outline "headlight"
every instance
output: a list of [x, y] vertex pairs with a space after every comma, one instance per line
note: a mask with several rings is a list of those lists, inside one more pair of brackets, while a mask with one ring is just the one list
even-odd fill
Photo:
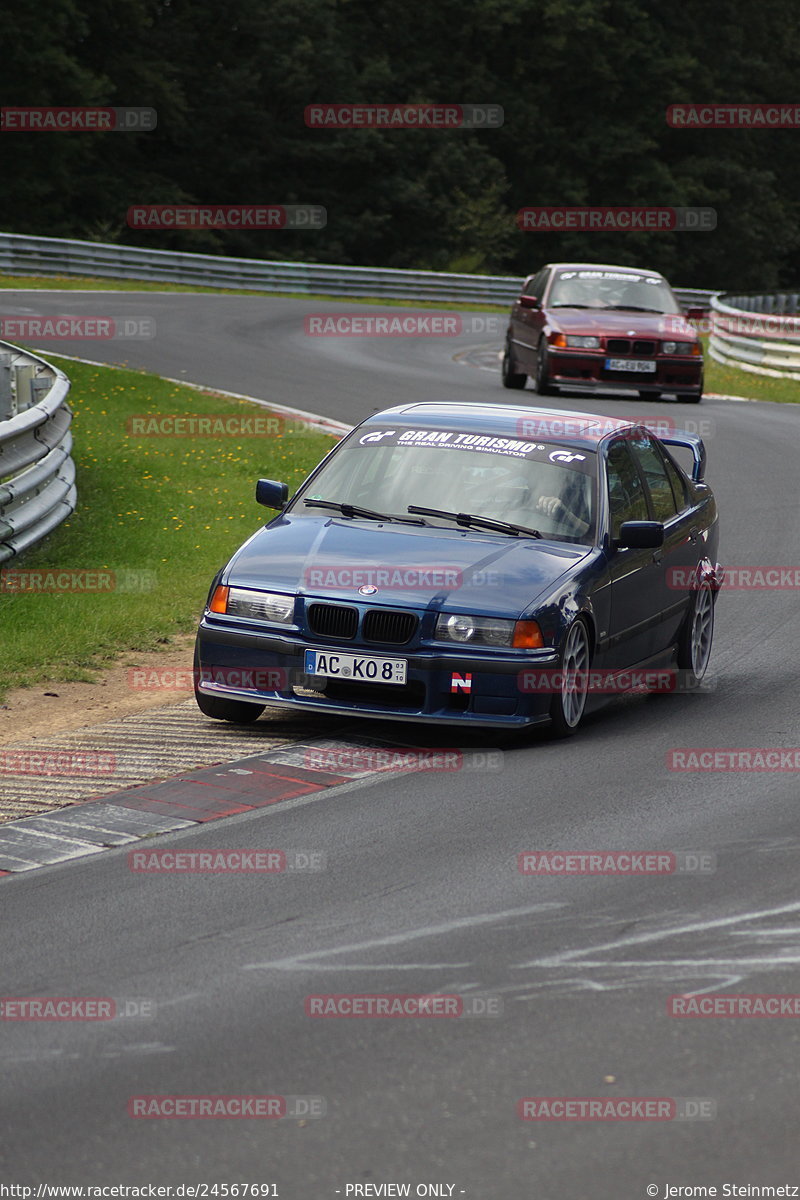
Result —
[[476, 631], [476, 625], [480, 618], [457, 615], [446, 616], [442, 615], [438, 618], [436, 636], [448, 640], [459, 642], [468, 642], [474, 638]]
[[567, 335], [566, 339], [566, 343], [568, 347], [587, 349], [600, 349], [600, 341], [599, 337], [593, 336], [587, 336]]
[[494, 646], [510, 646], [513, 636], [514, 620], [456, 614], [448, 615], [443, 613], [438, 618], [435, 636], [438, 640]]
[[457, 614], [441, 614], [438, 618], [435, 633], [435, 640], [475, 645], [513, 648], [532, 648], [544, 646], [541, 632], [534, 621], [516, 621], [508, 619]]
[[688, 342], [662, 342], [662, 352], [671, 355], [675, 354], [686, 355], [690, 355], [697, 352], [695, 349], [698, 343]]
[[291, 624], [294, 616], [294, 596], [233, 587], [228, 588], [220, 586], [216, 589], [209, 607], [211, 611], [279, 624]]

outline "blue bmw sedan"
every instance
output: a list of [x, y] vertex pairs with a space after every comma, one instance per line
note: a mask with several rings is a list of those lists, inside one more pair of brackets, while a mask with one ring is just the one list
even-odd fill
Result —
[[243, 724], [255, 720], [267, 705], [401, 721], [511, 728], [549, 722], [558, 737], [574, 733], [589, 705], [628, 687], [661, 690], [696, 686], [707, 670], [713, 635], [715, 602], [720, 583], [717, 505], [704, 476], [706, 449], [698, 436], [679, 431], [658, 438], [644, 426], [589, 414], [531, 407], [421, 402], [380, 411], [352, 430], [319, 465], [290, 500], [286, 484], [260, 479], [255, 499], [279, 513], [241, 547], [213, 581], [197, 635], [194, 694], [207, 716]]

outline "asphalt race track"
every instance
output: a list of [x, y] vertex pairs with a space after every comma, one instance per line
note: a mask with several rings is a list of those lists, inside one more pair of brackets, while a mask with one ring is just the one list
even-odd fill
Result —
[[[346, 1189], [369, 1184], [447, 1185], [429, 1194], [487, 1200], [628, 1200], [654, 1185], [796, 1185], [797, 1025], [790, 1019], [674, 1018], [666, 1004], [673, 993], [800, 993], [798, 771], [669, 771], [670, 748], [798, 747], [797, 590], [723, 590], [707, 691], [695, 695], [627, 698], [590, 717], [575, 740], [558, 743], [541, 730], [519, 739], [486, 732], [482, 747], [503, 750], [502, 771], [396, 773], [157, 839], [158, 848], [298, 848], [325, 852], [327, 870], [276, 876], [135, 874], [128, 869], [125, 848], [1, 881], [0, 990], [3, 996], [97, 996], [150, 1001], [153, 1015], [105, 1022], [2, 1022], [0, 1038], [0, 1179], [57, 1183], [276, 1183], [282, 1200], [403, 1193]], [[302, 330], [306, 313], [380, 311], [346, 304], [203, 295], [65, 294], [57, 305], [44, 293], [0, 293], [0, 315], [98, 313], [155, 319], [156, 337], [122, 342], [36, 342], [45, 350], [131, 365], [353, 422], [377, 409], [412, 399], [536, 403], [534, 392], [504, 393], [497, 374], [453, 358], [501, 347], [504, 319], [497, 315], [453, 338], [310, 338]], [[710, 481], [721, 508], [721, 560], [730, 567], [800, 565], [797, 406], [706, 400], [700, 406], [563, 396], [547, 404], [614, 415], [682, 418], [706, 437]], [[275, 1120], [136, 1120], [126, 1114], [129, 1097], [154, 1094], [324, 1096], [326, 1116]], [[528, 877], [517, 870], [517, 854], [530, 851], [696, 851], [714, 870], [652, 877]], [[496, 1015], [444, 1019], [319, 1019], [305, 1015], [306, 996], [343, 993], [455, 994], [485, 999]], [[516, 1115], [522, 1097], [669, 1097], [697, 1120], [530, 1121]], [[424, 746], [481, 748], [452, 732], [368, 721], [352, 732]]]

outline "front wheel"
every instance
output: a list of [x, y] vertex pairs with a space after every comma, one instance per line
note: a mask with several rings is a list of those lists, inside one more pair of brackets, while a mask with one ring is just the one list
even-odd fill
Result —
[[506, 343], [502, 361], [501, 374], [503, 387], [518, 390], [524, 388], [527, 380], [527, 375], [516, 371], [516, 365], [511, 347], [508, 343]]
[[691, 403], [701, 403], [703, 396], [704, 380], [704, 376], [701, 375], [699, 387], [697, 392], [678, 394], [677, 398], [680, 401]]
[[547, 349], [546, 344], [543, 339], [539, 345], [537, 356], [536, 368], [536, 372], [534, 380], [535, 391], [540, 395], [553, 395], [557, 394], [557, 389], [549, 382], [549, 371]]
[[686, 685], [690, 690], [697, 687], [705, 675], [710, 658], [714, 631], [714, 594], [709, 584], [702, 584], [697, 591], [679, 639], [677, 658], [678, 669], [685, 673]]
[[550, 708], [552, 730], [555, 736], [561, 738], [571, 736], [576, 732], [584, 713], [588, 689], [588, 679], [590, 664], [590, 647], [588, 630], [583, 620], [578, 617], [568, 629], [561, 658], [559, 688], [554, 694]]
[[232, 700], [224, 697], [210, 696], [200, 691], [198, 685], [200, 674], [199, 658], [195, 650], [193, 670], [195, 699], [198, 707], [203, 714], [211, 718], [241, 725], [251, 724], [257, 720], [263, 712], [266, 706], [242, 701]]
[[196, 690], [195, 697], [198, 707], [203, 714], [214, 719], [221, 720], [240, 725], [250, 724], [256, 721], [264, 710], [264, 706], [248, 702], [236, 701], [221, 697], [209, 696]]

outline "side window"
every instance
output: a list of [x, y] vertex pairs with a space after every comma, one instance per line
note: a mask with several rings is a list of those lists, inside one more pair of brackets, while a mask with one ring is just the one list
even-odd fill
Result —
[[524, 289], [524, 294], [535, 296], [541, 300], [543, 294], [547, 271], [546, 269], [542, 269], [537, 273]]
[[688, 498], [685, 484], [680, 474], [675, 465], [669, 457], [665, 455], [665, 463], [668, 477], [672, 486], [673, 493], [676, 501], [678, 512], [683, 511], [688, 505]]
[[616, 441], [609, 449], [607, 463], [607, 476], [611, 531], [611, 536], [615, 538], [619, 536], [619, 529], [623, 522], [630, 520], [645, 520], [649, 519], [646, 497], [640, 476], [632, 459], [625, 441]]
[[649, 436], [643, 435], [630, 440], [631, 452], [644, 474], [652, 501], [655, 520], [662, 522], [668, 521], [677, 514], [677, 506], [664, 461], [656, 445]]

